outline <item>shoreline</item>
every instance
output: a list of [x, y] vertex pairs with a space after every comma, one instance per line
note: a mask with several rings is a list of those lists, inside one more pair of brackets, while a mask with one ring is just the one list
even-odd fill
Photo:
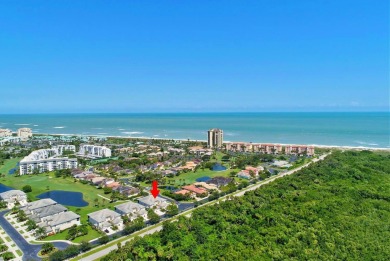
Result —
[[[41, 135], [62, 136], [66, 136], [97, 137], [112, 138], [133, 139], [156, 140], [170, 140], [179, 141], [202, 142], [207, 142], [207, 140], [184, 139], [172, 138], [151, 137], [135, 136], [121, 136], [103, 135], [95, 134], [97, 135], [74, 134], [61, 134], [39, 133], [33, 133], [33, 135]], [[335, 149], [342, 149], [363, 150], [386, 151], [390, 151], [390, 146], [389, 148], [360, 146], [340, 145], [331, 145], [313, 144], [285, 143], [263, 142], [251, 142], [254, 144], [279, 144], [283, 146], [294, 145], [298, 145], [313, 146], [314, 148]], [[235, 142], [240, 143], [238, 142], [251, 143], [246, 141], [224, 141], [224, 143], [231, 142]]]

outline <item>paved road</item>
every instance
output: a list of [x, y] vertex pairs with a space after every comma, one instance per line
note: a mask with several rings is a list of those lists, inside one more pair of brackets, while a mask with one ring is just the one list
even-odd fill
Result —
[[[320, 156], [319, 159], [313, 159], [312, 161], [293, 170], [282, 173], [272, 177], [265, 181], [255, 185], [245, 188], [241, 191], [234, 193], [233, 196], [242, 196], [248, 191], [254, 190], [277, 179], [285, 176], [290, 175], [308, 166], [313, 163], [323, 159], [331, 153]], [[117, 249], [117, 245], [115, 244], [91, 255], [81, 258], [80, 261], [86, 261], [97, 260], [102, 257], [108, 254], [113, 250]], [[149, 234], [153, 234], [153, 233], [162, 230], [162, 224], [150, 230], [137, 235], [138, 236], [142, 237]], [[184, 215], [187, 217], [191, 216], [193, 208], [189, 210], [185, 211], [178, 215]], [[208, 205], [212, 205], [220, 202], [217, 200], [200, 206], [198, 207], [202, 207]], [[134, 236], [122, 241], [122, 244], [134, 239]], [[219, 200], [226, 200], [231, 194], [220, 198]]]
[[[41, 244], [36, 244], [38, 245], [28, 243], [19, 233], [4, 217], [4, 215], [9, 211], [8, 210], [0, 212], [0, 225], [12, 239], [21, 250], [23, 253], [23, 260], [42, 260], [37, 255], [41, 248]], [[70, 244], [63, 242], [53, 242], [54, 246], [59, 249], [64, 249]]]

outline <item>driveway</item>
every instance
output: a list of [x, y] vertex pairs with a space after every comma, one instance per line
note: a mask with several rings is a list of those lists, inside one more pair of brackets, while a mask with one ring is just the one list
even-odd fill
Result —
[[[1, 226], [4, 230], [12, 239], [21, 250], [23, 253], [23, 260], [40, 260], [42, 259], [37, 256], [38, 253], [41, 249], [41, 244], [31, 244], [26, 241], [16, 230], [4, 217], [4, 215], [10, 210], [7, 210], [0, 212], [0, 224]], [[63, 242], [53, 242], [54, 246], [59, 249], [64, 249], [70, 244]]]

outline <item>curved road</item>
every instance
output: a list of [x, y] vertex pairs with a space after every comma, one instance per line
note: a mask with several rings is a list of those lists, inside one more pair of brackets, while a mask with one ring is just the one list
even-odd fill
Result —
[[[4, 215], [10, 210], [7, 210], [0, 212], [0, 224], [1, 226], [5, 231], [12, 239], [21, 250], [23, 253], [23, 260], [40, 260], [42, 259], [37, 256], [38, 253], [41, 249], [41, 244], [32, 244], [28, 243], [18, 231], [4, 218]], [[56, 248], [61, 249], [65, 249], [70, 244], [63, 242], [52, 242]]]

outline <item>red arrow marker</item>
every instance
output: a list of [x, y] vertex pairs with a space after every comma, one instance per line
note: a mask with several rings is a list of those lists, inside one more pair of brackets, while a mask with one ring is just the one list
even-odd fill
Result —
[[152, 194], [155, 199], [158, 195], [160, 191], [159, 189], [158, 191], [158, 183], [155, 179], [152, 183], [152, 189], [150, 191]]

